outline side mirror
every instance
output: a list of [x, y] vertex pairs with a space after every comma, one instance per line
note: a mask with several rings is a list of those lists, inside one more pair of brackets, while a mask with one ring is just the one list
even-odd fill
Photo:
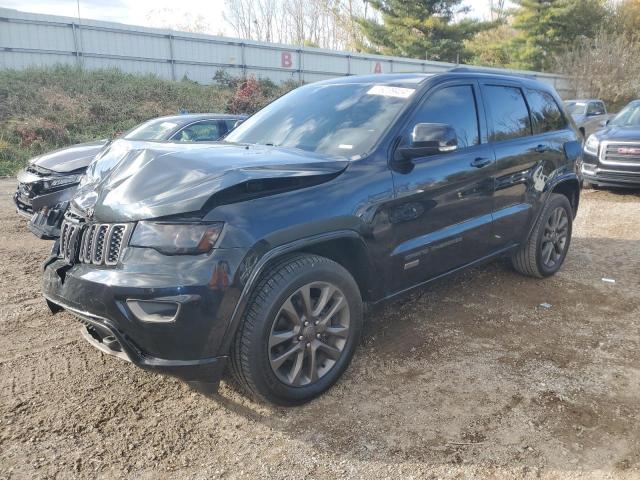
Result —
[[240, 119], [241, 120], [237, 120], [234, 124], [233, 129], [237, 128], [238, 126], [244, 122], [244, 120]]
[[412, 131], [410, 144], [400, 149], [402, 156], [408, 159], [456, 150], [458, 145], [457, 136], [454, 128], [447, 124], [435, 123], [420, 123], [415, 125]]

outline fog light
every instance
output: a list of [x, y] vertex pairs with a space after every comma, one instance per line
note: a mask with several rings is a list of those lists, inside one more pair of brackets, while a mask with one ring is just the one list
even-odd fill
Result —
[[593, 165], [584, 163], [582, 165], [582, 172], [584, 173], [591, 174], [595, 174], [595, 168], [597, 168]]
[[176, 302], [167, 301], [141, 300], [128, 299], [126, 302], [130, 310], [140, 321], [152, 323], [167, 323], [174, 322], [179, 312], [180, 304]]

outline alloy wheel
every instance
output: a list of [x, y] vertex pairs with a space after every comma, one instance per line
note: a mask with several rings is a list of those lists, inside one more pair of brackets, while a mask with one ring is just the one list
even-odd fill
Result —
[[552, 268], [561, 260], [567, 246], [569, 223], [567, 212], [563, 207], [556, 207], [549, 217], [545, 225], [541, 243], [541, 252], [543, 264], [548, 268]]
[[281, 382], [289, 386], [299, 387], [309, 385], [326, 375], [340, 358], [349, 337], [350, 310], [344, 294], [336, 285], [326, 282], [313, 282], [304, 285], [291, 294], [281, 306], [272, 326], [269, 338], [268, 351], [271, 368]]

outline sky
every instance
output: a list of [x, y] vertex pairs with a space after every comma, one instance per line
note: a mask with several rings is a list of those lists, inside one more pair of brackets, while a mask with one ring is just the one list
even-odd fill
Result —
[[[156, 27], [165, 27], [175, 22], [176, 10], [181, 15], [202, 16], [208, 26], [209, 33], [229, 36], [233, 33], [223, 19], [224, 0], [180, 0], [178, 10], [176, 0], [80, 0], [80, 17], [85, 18]], [[0, 0], [0, 6], [29, 12], [78, 17], [78, 6], [76, 0]], [[470, 15], [476, 18], [483, 19], [489, 18], [489, 0], [465, 0], [465, 4], [471, 8]], [[151, 10], [155, 11], [150, 22], [149, 14]]]

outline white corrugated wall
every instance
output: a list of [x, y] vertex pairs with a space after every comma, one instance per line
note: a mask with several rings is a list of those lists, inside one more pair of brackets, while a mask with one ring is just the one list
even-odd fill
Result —
[[[222, 68], [232, 75], [252, 74], [279, 82], [291, 79], [311, 82], [344, 75], [399, 72], [439, 72], [454, 67], [454, 64], [376, 55], [370, 55], [266, 43], [90, 20], [79, 21], [74, 18], [29, 13], [0, 8], [0, 68], [20, 69], [32, 66], [47, 66], [57, 64], [74, 64], [89, 68], [116, 67], [125, 72], [138, 73], [151, 73], [167, 79], [180, 79], [185, 76], [200, 83], [211, 83], [215, 72]], [[562, 75], [495, 69], [499, 71], [528, 74], [554, 86], [562, 96], [571, 95], [568, 83]]]

